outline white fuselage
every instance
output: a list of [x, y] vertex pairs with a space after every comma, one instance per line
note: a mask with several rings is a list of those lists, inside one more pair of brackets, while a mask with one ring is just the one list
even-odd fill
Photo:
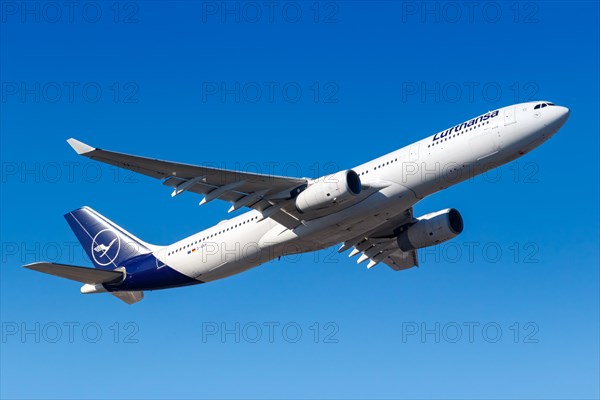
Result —
[[161, 261], [183, 274], [203, 282], [215, 280], [241, 272], [283, 255], [319, 250], [350, 239], [354, 236], [353, 227], [360, 226], [361, 231], [373, 229], [405, 211], [426, 196], [511, 161], [540, 145], [560, 129], [568, 117], [570, 111], [564, 107], [552, 105], [534, 109], [539, 102], [530, 102], [497, 109], [353, 168], [359, 174], [364, 190], [351, 205], [336, 212], [329, 209], [313, 216], [291, 231], [270, 218], [261, 219], [261, 212], [251, 211], [225, 221], [171, 245], [161, 248], [153, 254]]

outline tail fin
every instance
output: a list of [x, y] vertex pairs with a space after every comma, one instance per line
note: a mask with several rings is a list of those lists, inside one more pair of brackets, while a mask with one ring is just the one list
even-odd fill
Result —
[[65, 218], [96, 268], [108, 270], [112, 270], [121, 266], [125, 262], [130, 259], [140, 255], [151, 253], [155, 246], [149, 244], [142, 241], [90, 208], [84, 206], [65, 215]]

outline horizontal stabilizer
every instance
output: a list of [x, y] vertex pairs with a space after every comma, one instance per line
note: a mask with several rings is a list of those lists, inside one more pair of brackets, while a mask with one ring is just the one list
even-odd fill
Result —
[[96, 269], [62, 264], [43, 262], [38, 262], [22, 266], [25, 268], [53, 275], [83, 283], [92, 284], [116, 283], [122, 280], [124, 276], [123, 272], [117, 271]]

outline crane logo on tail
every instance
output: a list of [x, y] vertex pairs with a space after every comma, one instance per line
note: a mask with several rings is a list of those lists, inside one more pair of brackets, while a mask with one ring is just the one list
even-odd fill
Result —
[[113, 229], [104, 229], [97, 233], [93, 239], [91, 246], [92, 248], [92, 255], [96, 263], [101, 266], [106, 266], [114, 262], [119, 253], [121, 245], [119, 237]]

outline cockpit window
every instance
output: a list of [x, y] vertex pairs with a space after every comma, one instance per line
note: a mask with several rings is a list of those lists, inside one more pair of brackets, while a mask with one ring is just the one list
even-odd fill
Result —
[[542, 108], [550, 106], [554, 106], [557, 104], [551, 103], [539, 103], [541, 104], [536, 104], [536, 106], [532, 108], [535, 110], [537, 110], [538, 108]]
[[541, 104], [537, 104], [534, 108], [535, 109], [543, 108], [549, 106], [555, 106], [555, 104], [553, 103], [539, 103]]

